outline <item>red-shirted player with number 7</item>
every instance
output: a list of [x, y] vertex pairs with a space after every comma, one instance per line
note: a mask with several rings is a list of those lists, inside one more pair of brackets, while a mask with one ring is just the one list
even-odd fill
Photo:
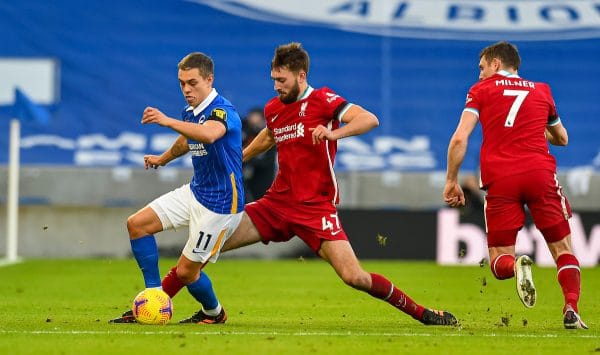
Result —
[[548, 142], [554, 145], [566, 145], [568, 141], [567, 133], [559, 118], [549, 86], [545, 83], [529, 81], [517, 76], [521, 60], [516, 47], [509, 42], [499, 42], [485, 48], [480, 55], [480, 81], [471, 87], [467, 96], [466, 105], [448, 148], [447, 179], [443, 194], [445, 202], [452, 207], [464, 206], [465, 202], [463, 191], [457, 181], [459, 169], [465, 154], [469, 137], [479, 120], [483, 131], [483, 141], [480, 153], [481, 187], [488, 192], [485, 198], [485, 218], [491, 269], [496, 279], [507, 279], [516, 276], [518, 295], [526, 307], [533, 307], [537, 297], [531, 273], [532, 260], [526, 254], [515, 259], [515, 247], [517, 234], [524, 224], [525, 213], [524, 206], [529, 208], [536, 227], [540, 230], [557, 265], [558, 277], [564, 296], [563, 319], [564, 327], [568, 329], [588, 329], [578, 314], [578, 302], [580, 294], [580, 272], [578, 260], [573, 254], [568, 221], [571, 215], [571, 209], [556, 176], [556, 162], [548, 149]]

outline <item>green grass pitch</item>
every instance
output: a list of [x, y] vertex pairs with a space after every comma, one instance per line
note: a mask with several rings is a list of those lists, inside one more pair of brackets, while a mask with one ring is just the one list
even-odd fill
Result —
[[[132, 299], [143, 286], [141, 274], [133, 260], [31, 260], [0, 268], [0, 354], [173, 354], [177, 353], [216, 354], [403, 354], [600, 354], [600, 311], [598, 307], [600, 284], [600, 268], [582, 269], [583, 284], [580, 311], [590, 330], [564, 330], [562, 324], [562, 295], [556, 280], [556, 270], [551, 268], [533, 268], [539, 303], [532, 309], [525, 309], [516, 296], [514, 280], [498, 281], [493, 278], [488, 267], [442, 267], [428, 262], [363, 261], [365, 269], [385, 275], [417, 301], [425, 306], [451, 310], [461, 322], [460, 327], [432, 327], [424, 326], [385, 303], [344, 285], [326, 262], [318, 260], [298, 260], [268, 261], [225, 259], [206, 267], [229, 318], [225, 325], [178, 325], [177, 321], [192, 314], [199, 307], [185, 289], [174, 298], [174, 319], [166, 326], [147, 326], [136, 324], [110, 324], [106, 322], [128, 308]], [[161, 271], [165, 273], [175, 260], [161, 260]]]

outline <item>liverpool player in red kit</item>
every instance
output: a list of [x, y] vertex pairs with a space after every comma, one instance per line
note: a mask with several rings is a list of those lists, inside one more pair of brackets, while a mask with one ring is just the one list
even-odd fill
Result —
[[485, 198], [485, 220], [491, 269], [496, 279], [507, 279], [516, 276], [518, 295], [526, 307], [533, 307], [536, 299], [536, 292], [531, 273], [532, 260], [525, 254], [515, 260], [515, 246], [517, 234], [523, 225], [525, 214], [524, 205], [529, 208], [536, 227], [540, 230], [557, 265], [559, 282], [564, 295], [563, 320], [565, 329], [588, 328], [578, 315], [578, 302], [580, 294], [580, 272], [578, 260], [573, 254], [568, 220], [571, 215], [570, 206], [557, 180], [555, 158], [548, 152], [548, 142], [554, 145], [566, 145], [568, 141], [567, 133], [557, 113], [549, 86], [544, 83], [528, 81], [518, 76], [520, 57], [515, 46], [507, 42], [499, 42], [484, 49], [480, 55], [480, 81], [471, 87], [468, 93], [464, 110], [448, 148], [447, 179], [443, 194], [445, 202], [452, 207], [464, 206], [465, 202], [463, 191], [457, 181], [459, 169], [466, 151], [468, 139], [478, 121], [482, 124], [483, 140], [480, 153], [481, 187], [488, 192]]
[[453, 325], [458, 322], [450, 312], [430, 310], [419, 305], [382, 275], [366, 272], [359, 263], [338, 218], [336, 206], [339, 200], [337, 184], [333, 169], [338, 139], [364, 133], [378, 126], [378, 118], [358, 105], [352, 104], [328, 88], [315, 89], [308, 84], [309, 56], [298, 42], [277, 47], [271, 66], [271, 76], [277, 96], [267, 103], [264, 110], [267, 126], [243, 151], [244, 162], [276, 145], [278, 156], [279, 170], [271, 187], [262, 198], [245, 206], [245, 214], [237, 230], [225, 244], [223, 250], [227, 250], [258, 242], [285, 242], [297, 235], [322, 258], [330, 263], [342, 280], [348, 285], [385, 301], [423, 323], [429, 325]]

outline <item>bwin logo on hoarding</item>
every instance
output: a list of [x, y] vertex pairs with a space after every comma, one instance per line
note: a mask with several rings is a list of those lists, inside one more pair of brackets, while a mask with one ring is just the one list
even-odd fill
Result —
[[535, 0], [507, 1], [464, 0], [460, 1], [442, 0], [385, 0], [302, 0], [247, 0], [231, 1], [209, 0], [185, 0], [206, 5], [234, 15], [263, 21], [299, 25], [311, 25], [333, 27], [347, 31], [395, 37], [467, 40], [496, 40], [500, 39], [515, 40], [562, 40], [600, 37], [600, 2], [593, 0], [553, 0], [539, 1]]

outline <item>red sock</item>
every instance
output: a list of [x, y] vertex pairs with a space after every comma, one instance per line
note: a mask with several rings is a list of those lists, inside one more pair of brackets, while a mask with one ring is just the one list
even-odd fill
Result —
[[492, 272], [496, 278], [500, 280], [512, 278], [514, 275], [514, 271], [515, 259], [513, 255], [505, 254], [501, 254], [492, 261], [490, 265]]
[[578, 260], [573, 254], [561, 254], [557, 260], [557, 277], [562, 289], [565, 301], [565, 309], [567, 304], [570, 304], [573, 308], [575, 312], [578, 312], [578, 302], [580, 294], [580, 270]]
[[420, 320], [425, 309], [416, 303], [408, 296], [403, 292], [397, 288], [386, 278], [382, 275], [371, 273], [372, 282], [371, 289], [367, 292], [372, 296], [381, 299], [387, 302], [398, 309], [411, 316], [416, 320]]
[[171, 298], [175, 296], [185, 285], [181, 282], [176, 273], [177, 268], [175, 265], [166, 275], [162, 281], [162, 287], [164, 292], [168, 294]]

